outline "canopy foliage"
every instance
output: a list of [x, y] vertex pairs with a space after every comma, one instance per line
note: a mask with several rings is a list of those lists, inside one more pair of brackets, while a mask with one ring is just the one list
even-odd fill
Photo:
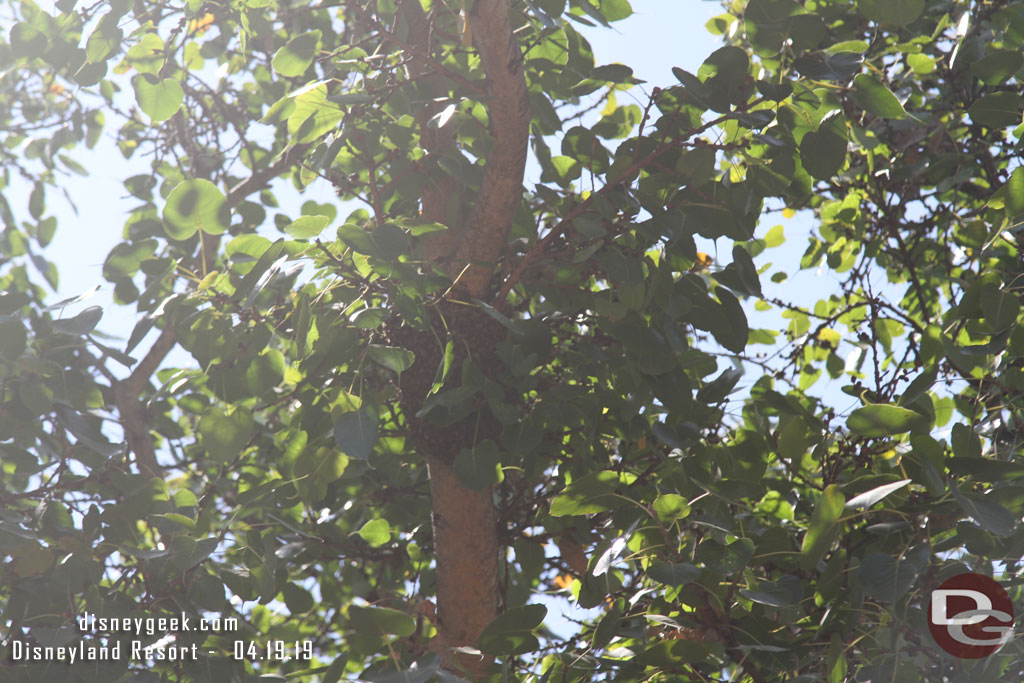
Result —
[[[958, 661], [930, 640], [926, 620], [929, 590], [968, 567], [1017, 586], [1023, 567], [1024, 328], [1020, 327], [1024, 2], [753, 0], [731, 3], [707, 26], [725, 41], [694, 74], [676, 68], [677, 83], [638, 84], [627, 64], [597, 64], [583, 27], [606, 27], [632, 14], [628, 0], [327, 0], [312, 5], [281, 0], [57, 2], [53, 10], [20, 0], [5, 8], [11, 29], [0, 34], [0, 219], [0, 638], [43, 645], [77, 644], [76, 615], [238, 617], [239, 631], [177, 632], [175, 645], [199, 647], [196, 661], [120, 660], [79, 665], [3, 663], [0, 681], [248, 681], [267, 674], [298, 680], [424, 681], [496, 677], [550, 681], [974, 681], [1024, 678], [1024, 648], [1018, 639], [990, 658]], [[56, 224], [61, 190], [89, 173], [106, 135], [140, 171], [123, 182], [134, 205], [103, 268], [117, 304], [136, 308], [139, 323], [113, 340], [101, 334], [103, 309], [82, 301], [50, 301], [59, 275], [44, 253], [51, 240], [78, 240], [84, 228]], [[767, 294], [796, 273], [772, 271], [766, 260], [790, 247], [769, 214], [785, 209], [814, 217], [798, 267], [836, 285], [812, 305]], [[305, 200], [303, 190], [327, 183], [338, 202]], [[755, 310], [786, 321], [782, 331], [753, 327]], [[571, 602], [584, 609], [578, 622], [552, 619]], [[181, 363], [164, 360], [177, 347], [191, 358]]]

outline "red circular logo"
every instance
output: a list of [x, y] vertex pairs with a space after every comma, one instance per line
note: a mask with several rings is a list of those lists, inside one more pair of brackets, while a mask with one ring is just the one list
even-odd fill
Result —
[[974, 659], [990, 656], [1013, 638], [1014, 612], [1012, 603], [1005, 589], [992, 578], [976, 573], [962, 573], [947, 580], [931, 593], [928, 611], [929, 628], [936, 643], [947, 652], [959, 658]]

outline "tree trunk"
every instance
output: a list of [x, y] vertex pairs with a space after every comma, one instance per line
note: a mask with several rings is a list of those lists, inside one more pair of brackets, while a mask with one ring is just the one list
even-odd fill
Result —
[[[452, 465], [436, 458], [428, 458], [428, 466], [433, 512], [432, 518], [434, 542], [436, 551], [438, 619], [443, 646], [474, 645], [483, 629], [498, 615], [498, 567], [499, 553], [496, 516], [491, 487], [478, 491], [466, 489], [457, 479]], [[482, 678], [489, 661], [473, 655], [461, 654], [453, 658], [475, 680]]]
[[[468, 217], [462, 225], [451, 225], [446, 207], [457, 187], [447, 175], [422, 198], [423, 218], [448, 225], [447, 232], [428, 236], [424, 245], [425, 255], [443, 267], [455, 282], [447, 298], [464, 302], [450, 307], [445, 320], [458, 348], [455, 368], [461, 367], [461, 357], [469, 356], [485, 370], [495, 368], [494, 346], [504, 331], [479, 310], [463, 305], [474, 299], [485, 299], [496, 263], [503, 251], [521, 195], [529, 131], [529, 102], [520, 49], [509, 22], [510, 0], [477, 0], [469, 15], [470, 29], [486, 75], [488, 114], [495, 145], [485, 161], [482, 182]], [[451, 466], [460, 449], [473, 447], [474, 439], [496, 438], [496, 422], [489, 416], [473, 418], [473, 422], [440, 429], [427, 425], [414, 426], [417, 450], [426, 457], [430, 481], [434, 543], [437, 571], [438, 627], [442, 649], [475, 645], [483, 629], [499, 614], [498, 582], [499, 561], [498, 522], [491, 488], [477, 491], [463, 487]], [[428, 330], [410, 345], [417, 352], [417, 362], [401, 379], [406, 415], [415, 415], [425, 397], [439, 360], [438, 338]], [[427, 20], [417, 0], [409, 0], [402, 6], [410, 31], [410, 42], [421, 54], [429, 54]], [[452, 658], [445, 653], [445, 667], [461, 668], [475, 681], [484, 677], [490, 660], [462, 654]], [[423, 127], [423, 145], [434, 153], [455, 142], [448, 131], [436, 132]], [[445, 80], [433, 72], [426, 58], [413, 61], [412, 68], [436, 90]]]

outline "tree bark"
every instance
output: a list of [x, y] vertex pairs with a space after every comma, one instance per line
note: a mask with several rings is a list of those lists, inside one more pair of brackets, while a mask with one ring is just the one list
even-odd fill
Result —
[[[510, 0], [477, 0], [469, 16], [470, 29], [485, 71], [489, 124], [495, 145], [485, 161], [482, 182], [468, 217], [462, 225], [450, 225], [448, 205], [459, 186], [446, 174], [434, 181], [422, 200], [423, 219], [448, 225], [449, 231], [428, 236], [424, 246], [425, 255], [446, 270], [455, 282], [448, 298], [465, 301], [486, 296], [496, 262], [503, 252], [521, 194], [528, 140], [530, 115], [521, 49], [515, 39], [509, 19]], [[496, 511], [491, 488], [473, 491], [460, 484], [452, 464], [460, 449], [472, 447], [475, 439], [496, 438], [493, 419], [478, 420], [474, 430], [461, 425], [446, 430], [421, 425], [416, 449], [426, 457], [431, 490], [433, 531], [437, 574], [437, 608], [439, 639], [445, 665], [479, 681], [486, 675], [489, 659], [464, 654], [451, 657], [450, 648], [476, 645], [481, 632], [499, 613], [498, 577], [500, 552]], [[480, 315], [454, 313], [445, 319], [463, 356], [468, 355], [478, 363], [493, 357], [496, 336]], [[431, 67], [426, 17], [417, 0], [407, 0], [402, 10], [410, 30], [410, 45], [417, 53], [411, 63], [418, 76], [434, 82], [446, 80]], [[417, 343], [417, 366], [403, 374], [403, 393], [414, 392], [407, 405], [419, 407], [426, 395], [423, 378], [416, 377], [437, 368], [437, 342], [432, 332], [425, 332]], [[438, 153], [455, 143], [453, 131], [423, 128], [421, 142], [430, 153]], [[437, 112], [428, 108], [425, 119]]]

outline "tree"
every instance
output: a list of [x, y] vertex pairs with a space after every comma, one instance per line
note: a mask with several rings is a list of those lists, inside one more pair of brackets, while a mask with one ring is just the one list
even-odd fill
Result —
[[[1020, 169], [1024, 4], [756, 0], [732, 4], [708, 25], [727, 41], [697, 70], [652, 90], [639, 105], [619, 103], [636, 81], [627, 65], [597, 65], [579, 25], [608, 25], [631, 14], [627, 0], [333, 1], [311, 6], [251, 0], [232, 3], [58, 2], [52, 14], [21, 0], [0, 50], [4, 102], [0, 325], [0, 544], [7, 558], [0, 580], [5, 646], [131, 643], [117, 628], [81, 635], [74, 617], [237, 617], [239, 630], [176, 631], [173, 646], [198, 647], [196, 661], [122, 657], [86, 665], [18, 662], [0, 669], [4, 680], [249, 680], [274, 672], [301, 680], [482, 680], [496, 675], [553, 680], [1020, 680], [1024, 658], [1019, 642], [978, 661], [950, 657], [928, 636], [929, 591], [967, 566], [1018, 585], [1024, 548], [1021, 440], [1020, 218], [1024, 211], [1024, 170]], [[122, 153], [144, 169], [124, 183], [138, 203], [103, 268], [119, 304], [135, 306], [140, 320], [123, 345], [96, 333], [103, 311], [71, 300], [48, 305], [36, 272], [54, 287], [57, 271], [40, 254], [58, 227], [47, 205], [111, 125]], [[783, 229], [758, 227], [765, 212], [809, 210], [815, 221], [799, 268], [829, 270], [840, 284], [812, 307], [765, 295], [755, 259], [783, 242]], [[541, 590], [558, 590], [592, 613], [565, 634], [546, 628]], [[788, 318], [785, 332], [750, 328], [745, 302]], [[330, 183], [339, 203], [284, 203], [315, 183]], [[847, 402], [810, 393], [824, 373], [841, 384]], [[540, 168], [540, 182], [523, 184], [528, 151]], [[176, 346], [195, 360], [178, 369], [164, 361]], [[160, 631], [140, 640], [167, 653]], [[710, 239], [728, 259], [697, 251]]]

